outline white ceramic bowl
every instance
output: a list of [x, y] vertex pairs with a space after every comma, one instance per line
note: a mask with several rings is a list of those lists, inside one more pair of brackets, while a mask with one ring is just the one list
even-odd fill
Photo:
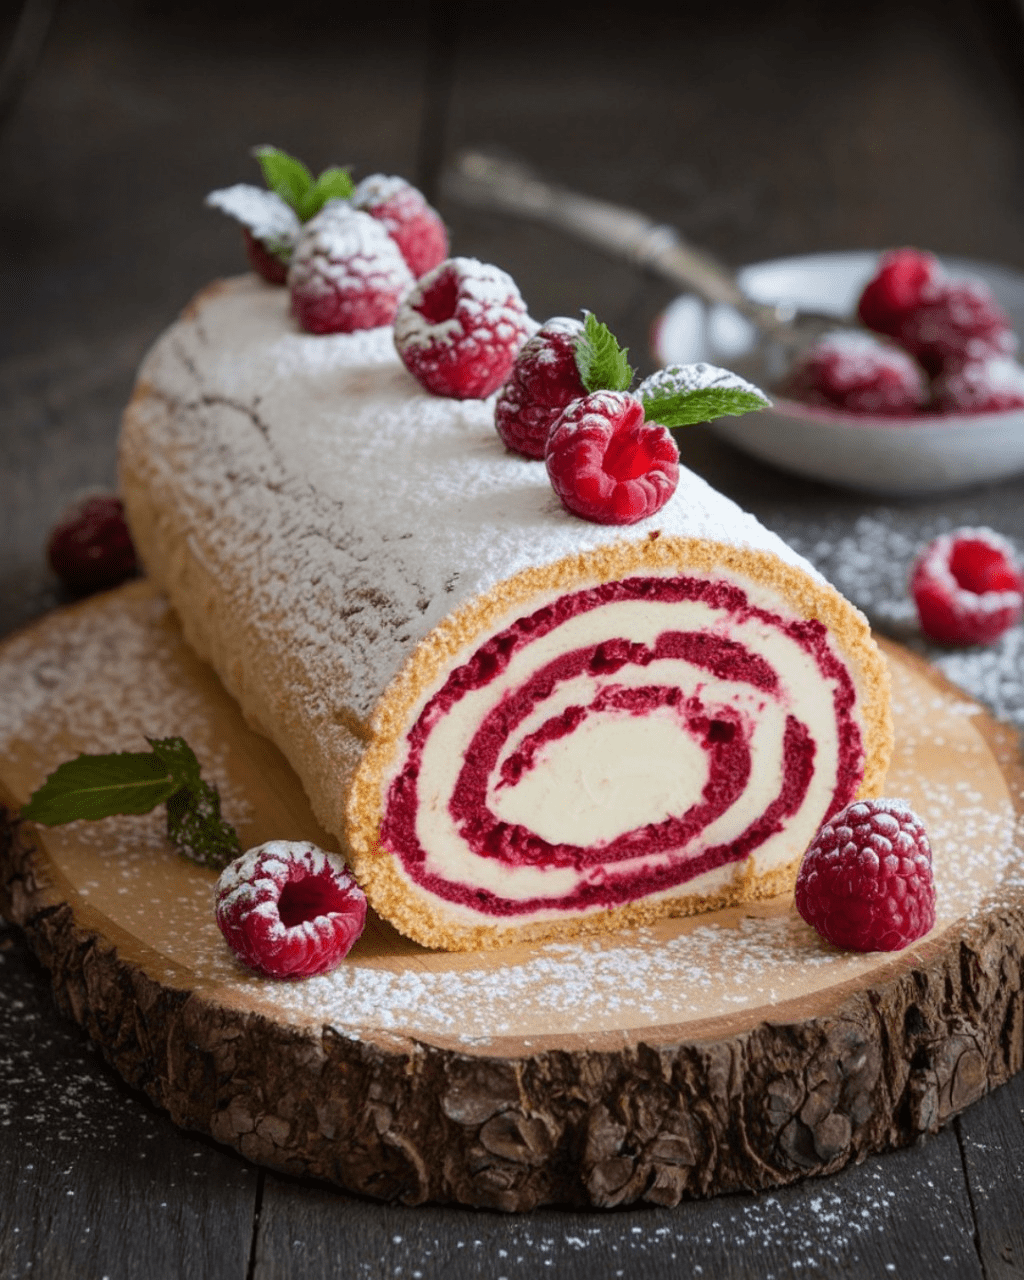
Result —
[[[810, 478], [877, 494], [920, 495], [955, 490], [1024, 472], [1024, 409], [980, 414], [927, 415], [905, 418], [843, 413], [803, 404], [772, 394], [774, 407], [755, 414], [720, 419], [711, 425], [719, 435], [755, 457]], [[861, 290], [874, 273], [879, 254], [872, 251], [816, 254], [752, 264], [739, 272], [740, 285], [751, 298], [768, 303], [785, 303], [843, 317], [853, 316]], [[695, 297], [685, 294], [670, 305], [655, 324], [652, 342], [655, 357], [661, 365], [704, 360], [727, 367], [751, 349], [753, 328], [730, 307], [707, 307]], [[941, 259], [951, 276], [976, 275], [987, 281], [1019, 332], [1024, 335], [1024, 274], [1002, 267], [958, 259]]]

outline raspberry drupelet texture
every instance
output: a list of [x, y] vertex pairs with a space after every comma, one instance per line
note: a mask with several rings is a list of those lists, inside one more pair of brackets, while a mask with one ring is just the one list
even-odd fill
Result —
[[341, 858], [304, 842], [272, 841], [256, 847], [234, 861], [222, 872], [217, 885], [216, 918], [225, 939], [241, 961], [258, 973], [273, 978], [301, 978], [324, 972], [338, 965], [361, 934], [365, 921], [366, 901]]
[[632, 524], [658, 511], [669, 500], [678, 483], [678, 449], [667, 427], [645, 421], [643, 405], [636, 397], [624, 392], [598, 391], [572, 402], [557, 421], [548, 439], [545, 460], [550, 480], [563, 505], [574, 514], [601, 524]]
[[206, 203], [231, 217], [242, 226], [245, 251], [250, 266], [269, 283], [285, 284], [288, 264], [301, 229], [301, 223], [295, 211], [276, 193], [245, 184], [237, 184], [231, 187], [211, 192], [206, 199]]
[[891, 337], [898, 337], [904, 318], [936, 293], [938, 280], [943, 276], [942, 268], [934, 255], [911, 248], [902, 248], [882, 253], [875, 274], [860, 296], [857, 312], [859, 319], [868, 328]]
[[371, 329], [392, 323], [401, 298], [413, 284], [413, 278], [398, 247], [380, 222], [342, 201], [331, 201], [302, 228], [287, 274], [293, 313], [303, 330], [320, 334]]
[[520, 349], [535, 328], [512, 277], [498, 268], [473, 259], [456, 257], [447, 260], [419, 280], [402, 301], [395, 318], [394, 337], [396, 349], [410, 373], [432, 394], [459, 399], [486, 398], [504, 382]]
[[448, 235], [441, 217], [428, 203], [419, 190], [400, 177], [373, 174], [362, 180], [355, 189], [352, 198], [353, 207], [364, 211], [380, 221], [397, 244], [414, 276], [418, 278], [444, 261], [448, 255]]
[[931, 850], [923, 823], [902, 800], [880, 799], [852, 802], [824, 824], [806, 851], [796, 880], [795, 899], [798, 912], [823, 938], [839, 947], [860, 951], [899, 951], [928, 932], [935, 924], [935, 897]]
[[960, 646], [992, 642], [1020, 620], [1024, 607], [1024, 575], [1011, 543], [989, 528], [962, 528], [938, 537], [925, 548], [916, 561], [911, 574], [911, 590], [916, 604], [922, 632], [939, 643]]
[[801, 354], [795, 363], [784, 389], [785, 393], [798, 400], [851, 412], [890, 416], [904, 416], [918, 412], [926, 403], [928, 396], [925, 378], [921, 369], [909, 355], [865, 333], [841, 332], [827, 335]]
[[86, 593], [115, 586], [133, 575], [137, 568], [136, 553], [125, 518], [122, 500], [114, 494], [96, 494], [85, 497], [67, 509], [51, 532], [46, 553], [52, 569], [69, 589], [77, 593]]
[[543, 459], [548, 436], [556, 420], [570, 403], [586, 394], [576, 362], [576, 343], [583, 331], [583, 323], [572, 318], [554, 317], [546, 322], [522, 347], [495, 403], [495, 426], [502, 440], [508, 448], [530, 458]]
[[933, 384], [933, 407], [940, 412], [973, 413], [1000, 412], [1010, 409], [1024, 407], [1024, 368], [1013, 357], [1001, 356], [979, 361], [970, 361], [939, 376]]
[[1008, 317], [997, 304], [989, 286], [978, 280], [942, 282], [934, 293], [905, 315], [895, 336], [904, 348], [913, 355], [932, 376], [970, 361], [1012, 355], [1017, 349], [1017, 339]]

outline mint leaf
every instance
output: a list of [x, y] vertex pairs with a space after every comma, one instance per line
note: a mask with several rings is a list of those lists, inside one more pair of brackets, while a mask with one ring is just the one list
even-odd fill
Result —
[[118, 814], [138, 814], [147, 813], [174, 793], [178, 785], [154, 754], [125, 752], [106, 755], [81, 755], [60, 765], [34, 793], [21, 812], [22, 818], [53, 826], [79, 819], [95, 820]]
[[642, 382], [635, 392], [643, 403], [646, 420], [669, 427], [676, 427], [754, 411], [770, 406], [771, 401], [759, 388], [730, 371], [707, 364], [669, 366]]
[[329, 200], [336, 199], [349, 200], [354, 193], [355, 186], [347, 169], [335, 167], [324, 171], [304, 194], [296, 207], [296, 211], [302, 221], [307, 221], [318, 212]]
[[300, 204], [313, 184], [312, 174], [301, 162], [280, 149], [270, 146], [260, 146], [253, 149], [252, 155], [260, 162], [266, 185], [298, 213]]
[[202, 779], [198, 759], [182, 737], [172, 737], [164, 740], [147, 738], [155, 755], [171, 775], [175, 785], [174, 793], [167, 799], [167, 834], [179, 852], [199, 864], [220, 870], [241, 853], [236, 830], [221, 817], [219, 792], [216, 787]]
[[200, 779], [197, 785], [183, 788], [167, 799], [167, 833], [178, 852], [199, 864], [220, 871], [241, 854], [240, 843], [236, 830], [221, 817], [219, 792], [216, 787]]
[[163, 739], [147, 739], [153, 749], [151, 753], [119, 753], [107, 755], [82, 755], [57, 767], [21, 810], [21, 817], [51, 826], [79, 819], [98, 819], [121, 814], [143, 814], [166, 801], [168, 835], [178, 852], [201, 865], [220, 870], [240, 854], [240, 841], [234, 828], [221, 817], [218, 789], [202, 779], [198, 759], [183, 738], [175, 737]]
[[634, 371], [627, 361], [628, 349], [622, 349], [605, 324], [599, 323], [591, 312], [585, 312], [584, 331], [576, 341], [575, 360], [582, 383], [587, 392], [602, 390], [626, 391], [633, 380]]

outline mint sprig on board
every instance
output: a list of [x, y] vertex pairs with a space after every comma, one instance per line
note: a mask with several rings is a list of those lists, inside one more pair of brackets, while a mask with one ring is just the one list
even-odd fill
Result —
[[98, 820], [109, 816], [147, 813], [163, 802], [167, 807], [167, 833], [178, 852], [199, 864], [219, 871], [240, 854], [240, 842], [235, 828], [221, 817], [218, 788], [202, 779], [198, 759], [182, 737], [147, 739], [153, 751], [141, 753], [124, 752], [101, 755], [83, 754], [60, 765], [33, 794], [21, 811], [21, 818], [52, 827], [79, 819]]
[[575, 352], [576, 365], [584, 388], [589, 393], [601, 390], [626, 391], [632, 383], [635, 371], [627, 362], [628, 348], [621, 348], [616, 339], [605, 324], [598, 322], [593, 313], [585, 312], [584, 331], [576, 341]]
[[301, 222], [309, 221], [330, 199], [350, 199], [355, 188], [348, 170], [340, 167], [328, 168], [315, 179], [310, 171], [302, 162], [280, 149], [267, 145], [253, 148], [253, 154], [260, 164], [267, 187], [293, 208]]

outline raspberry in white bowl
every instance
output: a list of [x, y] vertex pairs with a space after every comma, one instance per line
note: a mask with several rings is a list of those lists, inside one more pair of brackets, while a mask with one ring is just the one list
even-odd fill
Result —
[[[913, 413], [860, 412], [775, 391], [772, 407], [762, 413], [715, 421], [711, 431], [755, 458], [805, 477], [852, 490], [887, 496], [911, 496], [951, 492], [1024, 472], [1024, 406], [992, 407], [991, 399], [970, 393], [955, 405], [945, 389], [965, 366], [963, 346], [947, 368], [930, 380], [928, 399]], [[1024, 331], [1024, 273], [993, 264], [900, 251], [896, 255], [857, 251], [813, 254], [758, 263], [741, 269], [737, 281], [755, 301], [834, 315], [838, 321], [854, 321], [862, 298], [874, 297], [866, 316], [881, 334], [898, 328], [903, 311], [937, 295], [937, 282], [983, 281], [995, 303], [977, 309], [985, 323], [978, 339], [1003, 352], [1017, 330]], [[707, 307], [690, 295], [674, 301], [654, 326], [654, 357], [664, 365], [704, 360], [731, 368], [745, 368], [755, 341], [753, 327], [728, 306]], [[985, 356], [981, 363], [1009, 373], [1002, 385], [1017, 378], [1005, 354]], [[868, 293], [867, 286], [880, 278], [885, 287]]]

